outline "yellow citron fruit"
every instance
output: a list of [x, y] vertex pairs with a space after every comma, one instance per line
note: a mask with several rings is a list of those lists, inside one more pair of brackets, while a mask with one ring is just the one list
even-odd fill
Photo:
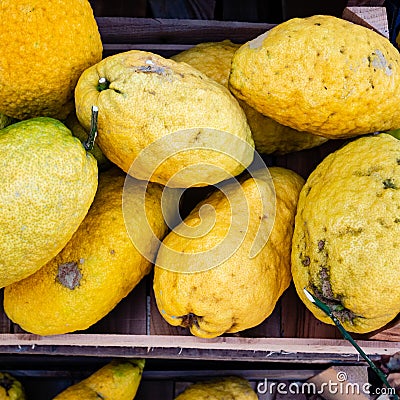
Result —
[[[271, 314], [277, 301], [291, 281], [290, 264], [290, 253], [295, 211], [299, 192], [304, 182], [303, 178], [292, 171], [274, 166], [270, 170], [272, 181], [266, 169], [257, 171], [253, 177], [246, 179], [240, 184], [231, 184], [212, 194], [192, 211], [182, 224], [178, 225], [164, 240], [157, 256], [153, 286], [158, 309], [166, 321], [172, 325], [188, 327], [194, 335], [205, 338], [215, 337], [224, 333], [233, 333], [256, 326]], [[215, 216], [211, 229], [202, 233], [200, 228]], [[197, 236], [189, 231], [199, 227]], [[234, 243], [238, 243], [235, 249]]]
[[135, 397], [140, 384], [145, 363], [145, 359], [117, 359], [112, 361], [82, 381], [74, 385], [69, 387], [55, 397], [53, 400], [133, 400]]
[[257, 400], [258, 397], [247, 380], [240, 377], [232, 376], [230, 377], [217, 378], [210, 380], [196, 383], [189, 386], [184, 392], [177, 396], [175, 400], [232, 400]]
[[196, 45], [171, 57], [174, 60], [178, 62], [184, 62], [194, 67], [212, 79], [224, 86], [228, 88], [228, 82], [233, 55], [241, 45], [234, 43], [228, 40], [217, 42], [207, 42]]
[[[179, 63], [152, 53], [137, 50], [133, 50], [108, 57], [84, 72], [78, 82], [75, 93], [76, 110], [77, 116], [84, 128], [88, 129], [90, 122], [90, 108], [93, 103], [99, 107], [98, 130], [98, 143], [106, 157], [126, 172], [139, 179], [148, 180], [175, 187], [204, 186], [217, 183], [240, 173], [253, 161], [254, 145], [244, 113], [229, 91], [194, 68], [184, 63]], [[137, 157], [145, 148], [146, 150], [144, 157]], [[131, 167], [134, 160], [136, 167]]]
[[0, 372], [0, 400], [26, 400], [24, 389], [22, 385], [15, 377], [8, 373]]
[[292, 254], [292, 270], [295, 286], [300, 297], [317, 318], [326, 323], [334, 323], [327, 316], [307, 299], [303, 291], [304, 287], [333, 309], [335, 314], [348, 331], [363, 333], [378, 329], [393, 319], [400, 311], [400, 209], [400, 141], [387, 134], [358, 138], [325, 158], [310, 175], [300, 195], [295, 223]]
[[[239, 100], [240, 105], [244, 111], [253, 136], [256, 150], [261, 153], [268, 154], [284, 154], [318, 146], [329, 139], [305, 132], [300, 132], [287, 126], [283, 125], [268, 117], [260, 113], [243, 101]], [[172, 57], [175, 61], [188, 63], [214, 80], [228, 88], [229, 78], [233, 56], [240, 45], [235, 44], [228, 40], [220, 42], [208, 42], [199, 44]]]
[[0, 49], [0, 112], [12, 117], [23, 119], [40, 116], [47, 116], [62, 119], [73, 109], [73, 92], [77, 81], [82, 71], [99, 61], [102, 56], [102, 44], [91, 6], [87, 0], [1, 0], [0, 5], [0, 40], [1, 44]]
[[245, 44], [234, 53], [229, 84], [233, 93], [263, 114], [295, 129], [331, 138], [344, 138], [377, 131], [400, 128], [400, 111], [398, 104], [400, 97], [400, 56], [398, 50], [384, 37], [369, 29], [332, 16], [317, 15], [306, 18], [295, 18], [280, 24], [253, 40]]
[[45, 117], [40, 117], [16, 123], [0, 130], [0, 201], [2, 205], [0, 213], [0, 230], [3, 236], [0, 245], [0, 288], [31, 275], [51, 259], [65, 246], [84, 218], [93, 200], [97, 187], [97, 165], [95, 159], [87, 153], [79, 140], [73, 137], [70, 131], [58, 120]]
[[[129, 185], [129, 210], [123, 214], [122, 203], [122, 193], [124, 188], [125, 174], [115, 168], [100, 174], [98, 190], [93, 203], [86, 217], [72, 238], [59, 254], [34, 274], [28, 278], [7, 287], [4, 294], [4, 309], [9, 318], [27, 331], [41, 335], [60, 334], [88, 328], [111, 311], [121, 299], [127, 295], [151, 269], [151, 261], [141, 255], [132, 242], [125, 226], [125, 221], [143, 231], [139, 237], [148, 250], [147, 255], [152, 254], [154, 259], [159, 245], [157, 238], [150, 237], [143, 228], [138, 212], [144, 200], [138, 188], [147, 183], [135, 181]], [[161, 207], [162, 188], [158, 185], [150, 184], [147, 188], [146, 201], [147, 220], [156, 236], [161, 240], [167, 228], [164, 222]]]

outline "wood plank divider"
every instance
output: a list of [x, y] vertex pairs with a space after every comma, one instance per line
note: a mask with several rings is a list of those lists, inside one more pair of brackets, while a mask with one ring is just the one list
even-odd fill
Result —
[[172, 44], [189, 44], [198, 43], [206, 41], [218, 41], [226, 39], [238, 42], [243, 42], [256, 37], [275, 26], [277, 24], [228, 21], [181, 19], [128, 18], [126, 17], [98, 17], [96, 19], [103, 43], [108, 44], [114, 43], [121, 44], [145, 43]]
[[[303, 353], [309, 353], [318, 354], [322, 353], [351, 354], [358, 354], [353, 346], [344, 340], [328, 339], [282, 338], [250, 338], [220, 337], [213, 339], [204, 339], [188, 336], [171, 336], [127, 335], [109, 334], [105, 335], [89, 334], [73, 334], [50, 336], [42, 336], [30, 334], [0, 334], [0, 351], [2, 346], [70, 346], [119, 347], [166, 348], [220, 350], [238, 350], [272, 352]], [[363, 341], [358, 342], [367, 354], [378, 355], [394, 354], [400, 350], [400, 342], [374, 341]]]

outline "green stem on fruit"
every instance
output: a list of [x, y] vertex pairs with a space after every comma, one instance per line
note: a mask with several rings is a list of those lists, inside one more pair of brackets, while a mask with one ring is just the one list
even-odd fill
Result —
[[[333, 313], [330, 307], [321, 301], [307, 290], [305, 287], [303, 290], [307, 298], [330, 317], [341, 333], [343, 337], [351, 343], [362, 357], [364, 358], [371, 368], [377, 375], [386, 387], [390, 389], [395, 393], [395, 390], [389, 384], [385, 375], [372, 361], [357, 343], [352, 337], [345, 329], [337, 317]], [[395, 394], [393, 394], [393, 400], [399, 400], [399, 397]]]
[[98, 107], [93, 105], [91, 111], [91, 126], [89, 134], [87, 140], [83, 142], [83, 146], [87, 151], [91, 151], [93, 149], [96, 137], [97, 137], [97, 133], [98, 113]]
[[102, 91], [108, 89], [110, 84], [110, 83], [106, 78], [102, 77], [100, 79], [99, 77], [97, 88], [98, 91]]

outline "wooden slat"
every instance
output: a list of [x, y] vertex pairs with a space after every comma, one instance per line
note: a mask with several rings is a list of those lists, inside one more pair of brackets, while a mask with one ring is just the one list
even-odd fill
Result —
[[390, 324], [388, 328], [386, 329], [381, 330], [371, 335], [369, 335], [370, 338], [376, 340], [387, 340], [400, 342], [400, 314], [393, 324]]
[[298, 337], [298, 322], [303, 316], [305, 311], [305, 307], [303, 303], [299, 299], [296, 293], [293, 282], [287, 290], [286, 290], [281, 299], [281, 331], [283, 337]]
[[192, 45], [188, 44], [125, 44], [103, 44], [103, 58], [119, 53], [132, 50], [138, 50], [151, 52], [162, 56], [168, 58], [180, 52], [188, 49], [194, 46], [195, 44]]
[[123, 18], [116, 18], [100, 17], [96, 19], [102, 39], [104, 44], [142, 44], [146, 43], [150, 44], [154, 43], [163, 44], [195, 44], [207, 41], [220, 41], [228, 38], [235, 42], [240, 43], [250, 40], [276, 25], [265, 23], [231, 22], [178, 19]]
[[343, 10], [342, 18], [357, 24], [371, 29], [385, 37], [389, 39], [389, 31], [386, 7], [348, 7]]
[[[90, 334], [74, 334], [50, 336], [41, 336], [29, 334], [0, 334], [0, 346], [26, 346], [33, 349], [42, 346], [62, 346], [69, 347], [92, 346], [97, 348], [114, 347], [120, 347], [156, 349], [195, 349], [218, 350], [239, 350], [248, 351], [301, 353], [305, 354], [309, 353], [318, 354], [332, 353], [349, 355], [358, 353], [347, 341], [334, 339], [278, 338], [252, 338], [220, 337], [212, 339], [202, 339], [190, 336], [170, 336], [122, 335], [110, 334], [106, 335]], [[400, 342], [376, 341], [369, 341], [363, 340], [358, 342], [368, 354], [382, 355], [393, 354], [400, 351]]]
[[[0, 313], [0, 333], [10, 333], [11, 331], [11, 322], [9, 319], [6, 315], [2, 307], [1, 306]], [[3, 304], [3, 296], [4, 292], [2, 288], [0, 291], [0, 304]]]
[[[248, 380], [262, 380], [266, 378], [270, 380], [278, 380], [283, 376], [289, 380], [306, 380], [322, 371], [319, 369], [308, 366], [303, 369], [293, 369], [289, 366], [284, 369], [268, 369], [267, 367], [256, 369], [252, 367], [253, 363], [249, 365], [240, 365], [241, 368], [232, 369], [228, 368], [219, 368], [201, 369], [197, 362], [195, 366], [199, 369], [182, 369], [168, 368], [168, 362], [163, 370], [153, 370], [146, 366], [143, 372], [142, 379], [145, 381], [178, 381], [193, 382], [218, 376], [239, 375]], [[88, 370], [77, 363], [68, 367], [72, 369], [54, 370], [51, 361], [47, 365], [47, 369], [27, 369], [28, 365], [22, 361], [19, 364], [19, 369], [2, 368], [1, 371], [11, 373], [16, 377], [27, 377], [37, 379], [67, 379], [71, 381], [77, 381], [85, 378], [90, 375], [93, 371], [104, 365], [107, 361], [95, 368]], [[210, 367], [214, 367], [211, 363]]]

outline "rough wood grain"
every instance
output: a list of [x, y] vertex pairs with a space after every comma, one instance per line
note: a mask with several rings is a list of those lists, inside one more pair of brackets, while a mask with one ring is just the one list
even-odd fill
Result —
[[[62, 346], [71, 348], [85, 346], [99, 348], [132, 348], [159, 349], [199, 349], [223, 351], [232, 350], [255, 351], [278, 353], [284, 352], [288, 353], [315, 354], [332, 354], [345, 355], [358, 354], [354, 347], [345, 340], [329, 339], [283, 338], [254, 338], [220, 337], [212, 339], [202, 339], [190, 336], [151, 336], [145, 335], [87, 334], [83, 335], [75, 334], [48, 336], [41, 336], [29, 334], [0, 334], [0, 347], [11, 346], [25, 346], [34, 350], [43, 346]], [[372, 355], [381, 355], [394, 354], [400, 350], [400, 342], [360, 340], [359, 345], [364, 348], [365, 352]]]
[[400, 314], [396, 319], [396, 320], [383, 329], [370, 335], [369, 336], [370, 339], [379, 340], [388, 340], [393, 341], [400, 342]]
[[[10, 333], [11, 331], [11, 322], [5, 314], [1, 306], [0, 313], [0, 333]], [[2, 307], [3, 301], [3, 289], [1, 289], [0, 292], [0, 303]]]
[[[318, 339], [314, 340], [306, 339], [281, 339], [277, 338], [261, 339], [246, 339], [248, 342], [242, 342], [237, 338], [219, 338], [217, 342], [209, 341], [199, 341], [195, 338], [182, 336], [157, 336], [105, 335], [75, 335], [82, 337], [75, 338], [71, 335], [59, 336], [52, 338], [31, 338], [27, 336], [22, 339], [13, 335], [6, 337], [0, 334], [0, 352], [4, 355], [11, 354], [21, 356], [33, 356], [44, 355], [78, 357], [122, 357], [145, 358], [149, 360], [184, 360], [237, 361], [265, 362], [270, 363], [312, 364], [316, 365], [338, 363], [364, 363], [360, 357], [348, 343], [341, 340]], [[359, 341], [360, 345], [373, 361], [380, 361], [383, 355], [392, 355], [400, 350], [400, 343], [395, 343], [374, 341]]]
[[206, 41], [219, 41], [229, 38], [233, 41], [239, 43], [252, 39], [275, 25], [267, 23], [257, 23], [241, 22], [180, 19], [162, 19], [140, 18], [118, 18], [100, 17], [96, 19], [102, 39], [104, 44], [138, 44], [142, 43], [159, 44], [195, 44]]
[[378, 33], [387, 38], [389, 38], [389, 31], [387, 15], [385, 7], [348, 7], [343, 10], [342, 18], [343, 18], [349, 21], [368, 28], [373, 30]]

